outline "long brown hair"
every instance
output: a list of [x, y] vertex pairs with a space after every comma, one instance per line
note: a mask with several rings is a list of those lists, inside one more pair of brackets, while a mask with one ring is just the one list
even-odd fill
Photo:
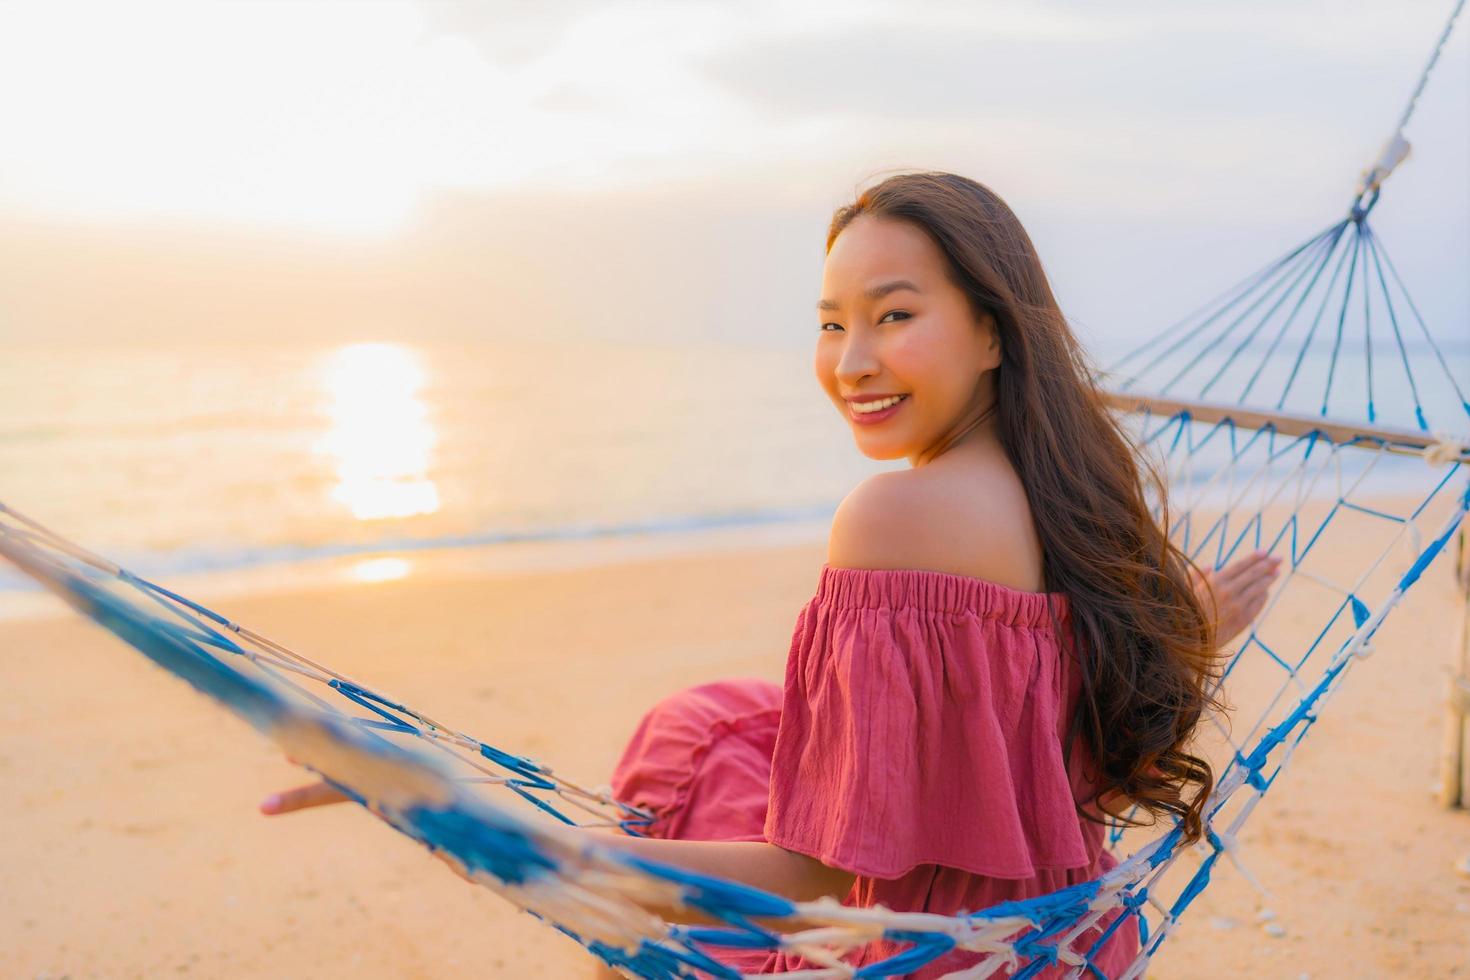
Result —
[[[1044, 553], [1045, 589], [1066, 594], [1082, 687], [1066, 746], [1081, 732], [1097, 773], [1090, 799], [1079, 802], [1079, 814], [1101, 823], [1080, 802], [1096, 803], [1101, 811], [1132, 826], [1122, 812], [1131, 801], [1157, 819], [1162, 812], [1180, 817], [1185, 843], [1202, 836], [1202, 810], [1215, 778], [1209, 762], [1187, 750], [1204, 709], [1221, 707], [1209, 691], [1220, 670], [1214, 624], [1190, 580], [1191, 569], [1198, 569], [1169, 539], [1164, 480], [1103, 403], [1093, 382], [1093, 369], [1057, 304], [1032, 241], [1010, 208], [982, 183], [942, 171], [892, 175], [835, 212], [826, 239], [828, 252], [841, 231], [859, 214], [909, 222], [925, 231], [946, 257], [950, 278], [968, 297], [976, 315], [993, 315], [1001, 343], [1002, 361], [996, 373], [998, 437], [1024, 486]], [[1162, 522], [1151, 516], [1145, 490], [1152, 485], [1162, 506]]]

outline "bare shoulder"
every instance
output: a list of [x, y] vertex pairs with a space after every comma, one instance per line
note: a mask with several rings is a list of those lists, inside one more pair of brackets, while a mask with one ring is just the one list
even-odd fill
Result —
[[833, 518], [826, 561], [834, 567], [932, 570], [984, 579], [1024, 591], [1042, 590], [1041, 551], [1023, 489], [1009, 467], [966, 462], [941, 468], [936, 464], [913, 470], [884, 472], [867, 478], [844, 499]]

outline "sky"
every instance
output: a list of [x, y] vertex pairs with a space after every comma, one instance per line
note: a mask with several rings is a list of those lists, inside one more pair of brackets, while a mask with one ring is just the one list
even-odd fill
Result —
[[[812, 344], [827, 219], [861, 187], [899, 169], [951, 169], [987, 183], [1012, 205], [1035, 240], [1065, 310], [1086, 339], [1108, 342], [1150, 334], [1345, 213], [1357, 180], [1392, 130], [1452, 6], [1450, 0], [1404, 0], [1392, 9], [1359, 0], [1244, 2], [714, 2], [48, 3], [0, 1], [0, 341], [157, 342], [523, 337], [795, 347]], [[1470, 319], [1470, 42], [1463, 22], [1451, 40], [1407, 133], [1415, 152], [1387, 185], [1374, 220], [1429, 318], [1463, 334]]]

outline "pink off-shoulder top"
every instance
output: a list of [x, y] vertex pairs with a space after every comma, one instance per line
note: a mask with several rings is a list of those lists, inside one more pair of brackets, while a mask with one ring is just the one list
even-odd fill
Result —
[[[1064, 737], [1080, 691], [1080, 675], [1069, 653], [1070, 611], [1065, 593], [1029, 593], [977, 578], [933, 571], [836, 568], [823, 565], [816, 594], [801, 611], [788, 655], [764, 831], [767, 841], [858, 875], [847, 904], [955, 915], [1041, 894], [1094, 877], [1117, 863], [1103, 845], [1105, 827], [1079, 817], [1074, 803], [1090, 791], [1087, 754], [1079, 741], [1070, 764], [1064, 759]], [[1126, 963], [1137, 950], [1136, 925], [1130, 942], [1114, 942]], [[945, 972], [966, 963], [957, 953], [945, 961]], [[898, 950], [873, 950], [865, 962]]]
[[[816, 593], [801, 610], [793, 633], [782, 686], [755, 679], [720, 681], [677, 693], [647, 715], [619, 765], [614, 787], [658, 814], [655, 834], [690, 839], [766, 840], [857, 876], [843, 904], [955, 915], [1042, 894], [1093, 878], [1118, 863], [1104, 845], [1105, 827], [1080, 817], [1073, 803], [1091, 796], [1090, 755], [1080, 740], [1066, 759], [1063, 740], [1080, 692], [1080, 676], [1070, 651], [1070, 613], [1065, 593], [1028, 593], [978, 578], [926, 570], [845, 568], [822, 565]], [[1091, 960], [1104, 976], [1118, 976], [1139, 950], [1137, 923], [1130, 916]], [[719, 956], [743, 972], [779, 972], [816, 966], [784, 953], [749, 950]], [[930, 980], [977, 962], [982, 954], [954, 951], [910, 975]], [[900, 953], [904, 945], [878, 940], [848, 957], [855, 966]], [[1117, 915], [1112, 912], [1075, 947], [1084, 952]], [[1062, 976], [1055, 966], [1038, 975]]]

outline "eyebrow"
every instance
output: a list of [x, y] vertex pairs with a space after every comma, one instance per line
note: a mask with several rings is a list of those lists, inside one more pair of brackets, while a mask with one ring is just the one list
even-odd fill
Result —
[[[876, 300], [892, 292], [905, 289], [915, 292], [922, 292], [915, 284], [907, 280], [901, 279], [878, 284], [866, 290], [865, 297], [870, 301]], [[817, 310], [835, 310], [839, 308], [839, 304], [835, 300], [823, 299], [817, 303]]]

